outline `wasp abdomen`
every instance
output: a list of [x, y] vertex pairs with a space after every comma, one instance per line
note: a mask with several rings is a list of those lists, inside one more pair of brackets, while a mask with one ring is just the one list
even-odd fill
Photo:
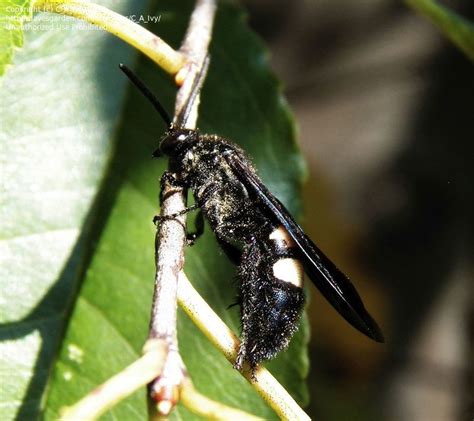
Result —
[[260, 362], [271, 358], [287, 346], [290, 339], [297, 329], [300, 316], [304, 303], [304, 293], [302, 287], [303, 270], [299, 262], [293, 256], [293, 244], [282, 228], [275, 231], [273, 227], [266, 237], [260, 235], [244, 249], [239, 269], [242, 321], [242, 342], [235, 366], [240, 369], [244, 361], [248, 361], [252, 370]]

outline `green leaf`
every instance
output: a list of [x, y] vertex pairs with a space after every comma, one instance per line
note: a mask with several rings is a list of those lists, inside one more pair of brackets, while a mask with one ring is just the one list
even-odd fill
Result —
[[7, 67], [12, 62], [14, 50], [23, 46], [23, 23], [32, 19], [32, 1], [24, 0], [0, 0], [0, 77], [4, 74]]
[[[31, 270], [31, 283], [21, 290], [40, 289], [32, 303], [49, 303], [30, 314], [28, 321], [36, 327], [26, 331], [22, 318], [27, 312], [14, 313], [15, 304], [7, 308], [8, 320], [19, 321], [14, 337], [32, 341], [28, 332], [41, 334], [36, 347], [47, 334], [59, 335], [73, 292], [66, 292], [83, 276], [83, 283], [62, 342], [59, 358], [50, 379], [46, 408], [46, 419], [56, 419], [60, 408], [73, 403], [96, 386], [137, 358], [147, 334], [154, 273], [154, 227], [151, 221], [157, 211], [159, 179], [167, 163], [150, 159], [165, 127], [148, 103], [131, 87], [124, 109], [119, 111], [125, 79], [115, 67], [120, 60], [131, 65], [130, 56], [109, 45], [94, 55], [94, 45], [86, 43], [83, 32], [48, 43], [68, 55], [56, 59], [64, 65], [58, 69], [61, 83], [48, 76], [42, 92], [66, 102], [61, 108], [43, 99], [35, 117], [18, 124], [20, 140], [26, 125], [37, 134], [39, 124], [49, 124], [55, 159], [59, 162], [50, 176], [44, 171], [45, 181], [30, 169], [22, 177], [23, 183], [13, 191], [22, 192], [29, 180], [40, 184], [37, 210], [31, 211], [31, 196], [27, 194], [13, 207], [9, 217], [12, 221], [11, 238], [27, 236], [39, 228], [46, 233], [59, 231], [56, 225], [73, 226], [69, 248], [64, 248], [63, 257], [48, 252], [57, 244], [53, 238], [46, 240], [17, 254], [18, 268], [13, 282], [19, 285], [26, 268], [37, 268], [32, 259], [47, 255], [56, 272], [47, 275], [41, 270]], [[220, 2], [211, 52], [211, 67], [202, 96], [199, 125], [203, 132], [217, 133], [235, 140], [249, 152], [268, 187], [297, 214], [300, 210], [297, 192], [303, 174], [303, 164], [294, 142], [295, 132], [293, 122], [277, 82], [269, 70], [264, 51], [259, 41], [247, 28], [244, 17], [235, 7]], [[181, 310], [178, 322], [180, 347], [184, 361], [198, 390], [215, 399], [270, 419], [276, 416], [250, 386], [210, 344]], [[208, 230], [194, 247], [186, 250], [186, 273], [197, 289], [226, 322], [238, 333], [240, 324], [237, 308], [227, 309], [235, 300], [235, 270], [218, 248], [212, 233]], [[306, 354], [307, 328], [304, 323], [288, 350], [268, 365], [298, 401], [305, 404], [307, 396], [304, 380], [308, 367]], [[173, 46], [179, 47], [194, 1], [176, 2], [168, 0], [158, 3], [161, 21], [152, 29]], [[137, 71], [171, 111], [175, 91], [171, 79], [143, 57]], [[110, 411], [103, 419], [144, 419], [146, 411], [144, 391], [140, 391]], [[98, 62], [96, 72], [81, 79], [82, 91], [63, 84], [78, 77], [81, 73], [70, 57], [76, 51]], [[49, 139], [44, 136], [4, 156], [24, 164], [20, 151], [29, 153], [44, 167], [45, 151]], [[97, 188], [100, 178], [97, 161], [83, 163], [84, 156], [111, 162], [99, 195], [90, 209], [92, 193], [82, 203], [81, 198], [88, 186]], [[71, 143], [67, 128], [79, 119], [97, 123], [97, 132], [85, 128]], [[51, 203], [42, 196], [53, 182], [59, 183], [57, 202]], [[95, 75], [104, 85], [91, 99], [86, 86]], [[79, 207], [90, 214], [86, 224], [74, 223], [73, 213]], [[121, 117], [115, 130], [116, 146], [112, 153], [109, 140], [114, 115]], [[49, 342], [50, 353], [43, 360], [43, 380], [57, 341]], [[11, 361], [16, 354], [20, 368], [28, 347], [11, 350]], [[173, 418], [195, 419], [185, 408], [179, 407]], [[31, 381], [29, 393], [39, 397], [44, 386]], [[8, 91], [14, 105], [23, 98], [12, 88]], [[21, 92], [30, 102], [39, 101], [38, 93]], [[27, 67], [15, 87], [33, 76]], [[37, 51], [37, 60], [58, 55]], [[22, 302], [22, 293], [11, 298], [16, 305]], [[80, 110], [70, 107], [70, 101], [82, 105]], [[63, 123], [57, 116], [71, 112]], [[20, 399], [22, 394], [11, 392], [10, 397]], [[34, 413], [23, 410], [26, 420]], [[72, 164], [62, 157], [76, 157]], [[33, 73], [46, 77], [46, 70]], [[8, 112], [13, 122], [14, 110]], [[20, 214], [25, 208], [30, 214]]]
[[[0, 254], [2, 261], [0, 267], [0, 378], [0, 420], [35, 419], [43, 390], [62, 336], [66, 319], [84, 271], [93, 252], [92, 241], [99, 233], [98, 226], [92, 227], [91, 221], [104, 221], [106, 208], [93, 205], [113, 149], [112, 139], [128, 84], [116, 69], [119, 61], [130, 61], [135, 55], [135, 50], [105, 32], [78, 30], [76, 20], [48, 14], [38, 14], [33, 20], [31, 29], [25, 33], [25, 48], [19, 51], [0, 88], [0, 163], [2, 171], [2, 184], [0, 196], [1, 220]], [[104, 3], [125, 14], [144, 8], [143, 2], [110, 0]], [[38, 29], [42, 21], [45, 29]]]
[[474, 61], [474, 23], [466, 19], [432, 0], [406, 0], [407, 4], [429, 19], [433, 23], [468, 57]]

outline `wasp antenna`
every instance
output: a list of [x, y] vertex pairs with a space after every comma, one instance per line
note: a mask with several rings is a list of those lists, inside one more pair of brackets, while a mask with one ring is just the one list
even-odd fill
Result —
[[209, 65], [210, 59], [208, 54], [204, 59], [200, 72], [197, 75], [194, 80], [191, 88], [191, 92], [186, 102], [183, 106], [177, 117], [176, 117], [174, 126], [183, 128], [185, 127], [193, 105], [196, 98], [202, 87]]
[[123, 72], [138, 89], [152, 104], [157, 111], [165, 122], [168, 128], [171, 127], [172, 122], [170, 117], [158, 99], [151, 91], [138, 77], [133, 71], [124, 64], [120, 63], [119, 67]]

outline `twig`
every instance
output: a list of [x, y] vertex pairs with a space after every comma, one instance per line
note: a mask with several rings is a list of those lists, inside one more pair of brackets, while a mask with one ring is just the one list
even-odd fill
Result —
[[468, 19], [463, 17], [439, 2], [431, 0], [405, 0], [406, 3], [419, 13], [428, 19], [443, 32], [445, 36], [449, 39], [472, 61], [474, 61], [474, 23]]
[[143, 27], [121, 15], [102, 6], [83, 0], [39, 0], [34, 5], [34, 11], [51, 12], [74, 17], [83, 20], [100, 27], [120, 38], [142, 52], [167, 72], [174, 76], [183, 66], [185, 62], [185, 56], [181, 53], [173, 49], [160, 38]]
[[148, 341], [143, 351], [143, 356], [130, 365], [121, 372], [114, 376], [98, 387], [74, 405], [63, 410], [60, 419], [63, 421], [82, 421], [95, 419], [118, 402], [155, 378], [162, 370], [166, 353], [166, 345], [164, 341], [155, 339], [154, 341]]
[[251, 421], [263, 421], [263, 419], [249, 414], [243, 411], [233, 408], [227, 406], [208, 398], [197, 391], [189, 380], [183, 383], [181, 391], [181, 402], [190, 410], [197, 414], [213, 420], [228, 420]]
[[[157, 406], [149, 405], [151, 418], [155, 418], [157, 414], [153, 413], [153, 407], [159, 415], [167, 415], [177, 403], [179, 388], [186, 374], [178, 349], [176, 326], [177, 294], [178, 276], [184, 266], [184, 249], [186, 244], [185, 221], [185, 214], [177, 218], [165, 220], [160, 225], [156, 238], [156, 265], [155, 288], [150, 325], [149, 338], [162, 338], [169, 344], [169, 353], [165, 363], [162, 375], [149, 385], [149, 398], [157, 402]], [[186, 121], [186, 128], [196, 128], [197, 114], [199, 102], [199, 86], [197, 92], [192, 92], [196, 87], [194, 82], [203, 70], [208, 52], [216, 6], [214, 0], [198, 0], [192, 15], [181, 49], [187, 60], [185, 65], [176, 78], [182, 85], [177, 94], [175, 106], [174, 120], [176, 121], [182, 113], [183, 108], [188, 104], [189, 98], [193, 96], [192, 110]], [[164, 217], [175, 214], [185, 209], [185, 199], [183, 189], [164, 184], [162, 193], [163, 201], [160, 214]]]
[[[176, 404], [179, 398], [179, 388], [185, 375], [185, 369], [178, 350], [176, 324], [177, 277], [184, 264], [184, 249], [186, 238], [184, 229], [185, 217], [183, 215], [161, 223], [156, 235], [156, 266], [155, 285], [150, 322], [149, 339], [159, 338], [165, 340], [168, 346], [168, 352], [163, 371], [160, 376], [149, 385], [149, 398], [157, 404], [156, 411], [161, 415], [168, 415]], [[164, 189], [164, 199], [160, 215], [165, 216], [175, 214], [184, 208], [184, 199], [181, 190], [165, 184]], [[151, 412], [154, 407], [150, 402], [149, 408]]]
[[[189, 25], [184, 39], [180, 48], [180, 52], [188, 59], [186, 65], [180, 70], [176, 76], [176, 82], [183, 87], [178, 92], [175, 105], [175, 116], [180, 115], [183, 108], [187, 102], [189, 96], [193, 94], [192, 90], [194, 82], [201, 69], [198, 67], [203, 65], [208, 54], [208, 47], [211, 39], [212, 29], [216, 7], [215, 0], [198, 0], [195, 8], [191, 16]], [[197, 111], [199, 106], [200, 94], [201, 93], [197, 92], [190, 115], [188, 117], [186, 123], [187, 128], [196, 128], [197, 119], [198, 115]], [[182, 84], [185, 79], [186, 83]]]
[[[95, 389], [73, 406], [64, 408], [61, 412], [60, 421], [87, 421], [96, 419], [106, 411], [123, 399], [156, 378], [161, 373], [166, 360], [167, 350], [165, 341], [156, 339], [148, 340], [144, 348], [142, 357], [134, 362], [118, 374], [109, 379], [103, 384]], [[196, 413], [214, 419], [234, 419], [255, 421], [260, 419], [244, 412], [212, 400], [200, 394], [194, 387], [189, 379], [184, 378], [180, 389], [182, 402], [187, 408]]]

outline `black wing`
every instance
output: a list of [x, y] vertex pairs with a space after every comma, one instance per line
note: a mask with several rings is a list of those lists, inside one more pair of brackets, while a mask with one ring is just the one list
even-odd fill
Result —
[[225, 154], [225, 159], [232, 168], [239, 179], [245, 186], [250, 193], [254, 193], [269, 212], [283, 225], [297, 245], [301, 254], [301, 260], [306, 273], [329, 302], [351, 325], [369, 337], [378, 342], [384, 342], [383, 335], [379, 327], [367, 311], [357, 291], [348, 278], [322, 252], [308, 237], [279, 200], [273, 196], [240, 156], [236, 153]]

